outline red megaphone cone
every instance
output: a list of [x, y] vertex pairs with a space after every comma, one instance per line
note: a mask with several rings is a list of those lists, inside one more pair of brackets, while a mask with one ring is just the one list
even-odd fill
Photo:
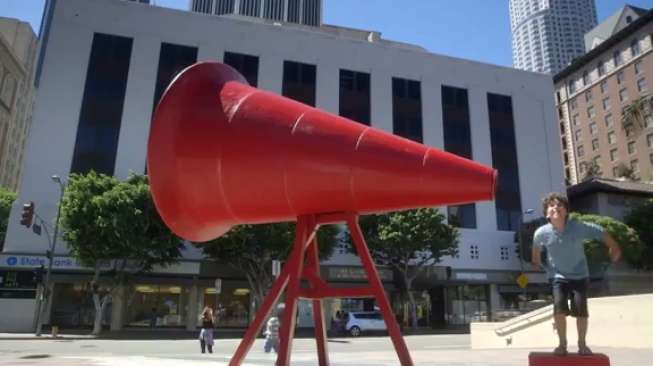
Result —
[[241, 75], [227, 65], [207, 62], [194, 65], [184, 70], [169, 86], [156, 109], [148, 145], [148, 171], [155, 204], [165, 222], [178, 236], [193, 241], [206, 241], [216, 238], [236, 224], [291, 221], [301, 214], [340, 212], [376, 213], [414, 208], [466, 203], [493, 199], [497, 171], [474, 162], [316, 109], [275, 94], [250, 87]]

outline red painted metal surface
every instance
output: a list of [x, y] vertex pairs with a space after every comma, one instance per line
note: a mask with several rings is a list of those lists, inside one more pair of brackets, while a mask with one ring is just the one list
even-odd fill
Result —
[[[151, 189], [157, 209], [168, 226], [182, 238], [198, 242], [211, 240], [225, 233], [233, 225], [277, 222], [297, 220], [297, 229], [292, 251], [283, 269], [250, 325], [230, 362], [230, 366], [237, 366], [242, 363], [271, 310], [285, 289], [285, 310], [282, 318], [277, 366], [289, 366], [295, 326], [297, 301], [301, 298], [312, 298], [319, 366], [329, 364], [322, 299], [336, 297], [373, 297], [378, 304], [402, 366], [412, 366], [412, 361], [358, 224], [358, 214], [465, 203], [493, 199], [497, 172], [482, 165], [316, 109], [247, 85], [243, 77], [230, 67], [217, 63], [200, 63], [185, 69], [166, 90], [155, 112], [148, 145], [148, 167]], [[315, 233], [321, 224], [346, 223], [368, 279], [369, 287], [341, 289], [332, 288], [321, 279]], [[309, 288], [299, 288], [303, 278], [309, 282]]]
[[166, 90], [155, 112], [148, 147], [148, 169], [152, 191], [157, 208], [167, 225], [178, 235], [186, 239], [198, 242], [211, 240], [238, 224], [294, 221], [300, 215], [316, 213], [344, 212], [373, 213], [464, 203], [493, 199], [496, 174], [494, 170], [474, 162], [319, 110], [277, 95], [250, 87], [241, 75], [228, 66], [217, 63], [199, 63], [184, 70]]
[[570, 353], [566, 356], [556, 356], [551, 353], [547, 353], [531, 352], [529, 355], [529, 366], [610, 366], [610, 362], [608, 356], [599, 353], [587, 356]]

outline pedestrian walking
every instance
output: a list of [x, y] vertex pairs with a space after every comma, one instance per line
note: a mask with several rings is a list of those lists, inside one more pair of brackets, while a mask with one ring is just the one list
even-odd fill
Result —
[[209, 353], [213, 353], [213, 349], [214, 341], [213, 337], [214, 325], [214, 320], [215, 322], [213, 311], [210, 307], [206, 306], [202, 312], [200, 319], [202, 323], [199, 338], [201, 349], [201, 353], [205, 353], [207, 348]]

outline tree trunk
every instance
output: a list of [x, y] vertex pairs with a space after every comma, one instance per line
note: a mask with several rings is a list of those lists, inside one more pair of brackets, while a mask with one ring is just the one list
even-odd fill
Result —
[[413, 279], [408, 277], [404, 274], [403, 278], [407, 295], [409, 300], [409, 307], [411, 326], [415, 330], [418, 326], [416, 310], [416, 304], [414, 296], [411, 290], [412, 283]]

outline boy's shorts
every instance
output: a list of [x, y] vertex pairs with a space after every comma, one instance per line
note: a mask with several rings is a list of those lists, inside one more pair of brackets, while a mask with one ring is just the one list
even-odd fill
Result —
[[[581, 279], [577, 280], [554, 278], [556, 279], [550, 280], [552, 286], [554, 302], [554, 314], [563, 314], [575, 317], [588, 318], [587, 291], [589, 283], [589, 279]], [[571, 307], [569, 307], [569, 302], [571, 302]]]

